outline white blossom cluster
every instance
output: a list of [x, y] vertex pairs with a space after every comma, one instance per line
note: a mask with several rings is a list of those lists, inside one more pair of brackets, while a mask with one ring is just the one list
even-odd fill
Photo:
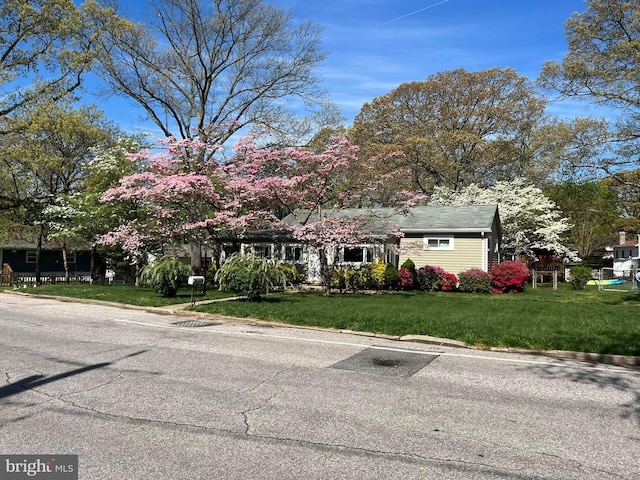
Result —
[[562, 243], [562, 235], [572, 227], [554, 202], [543, 194], [542, 190], [535, 186], [527, 184], [523, 178], [499, 182], [490, 187], [483, 188], [474, 183], [458, 192], [444, 187], [437, 187], [431, 198], [431, 204], [441, 205], [497, 204], [503, 232], [503, 250], [506, 255], [518, 256], [523, 255], [534, 256], [534, 249], [548, 250], [570, 261], [579, 261], [577, 253]]

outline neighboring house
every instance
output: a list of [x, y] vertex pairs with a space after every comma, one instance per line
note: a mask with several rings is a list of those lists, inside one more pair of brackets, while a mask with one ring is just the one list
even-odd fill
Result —
[[[0, 245], [0, 263], [7, 271], [12, 270], [14, 279], [21, 281], [28, 282], [35, 281], [36, 261], [36, 243], [26, 240], [11, 240]], [[40, 273], [43, 281], [61, 281], [64, 276], [64, 267], [61, 243], [55, 242], [48, 242], [43, 245], [40, 255]], [[67, 259], [71, 276], [77, 278], [90, 278], [91, 266], [90, 250], [81, 248], [68, 248]], [[8, 283], [8, 279], [3, 274], [2, 283]]]
[[634, 235], [631, 239], [627, 240], [627, 235], [625, 231], [619, 231], [619, 244], [613, 246], [613, 275], [616, 277], [627, 277], [633, 274], [639, 268], [640, 264], [639, 246], [640, 242], [640, 235]]
[[[417, 268], [428, 265], [441, 267], [448, 272], [456, 274], [472, 268], [488, 271], [492, 265], [500, 261], [501, 229], [497, 205], [465, 205], [461, 206], [430, 206], [414, 207], [405, 214], [395, 213], [393, 209], [344, 209], [335, 214], [346, 216], [361, 216], [366, 215], [371, 217], [371, 242], [354, 245], [348, 248], [342, 248], [330, 253], [329, 260], [335, 266], [356, 268], [379, 259], [399, 267], [406, 259], [411, 259]], [[298, 265], [305, 272], [310, 283], [318, 283], [320, 279], [320, 265], [317, 252], [312, 248], [288, 237], [263, 231], [250, 234], [243, 240], [240, 251], [244, 254], [250, 253]], [[400, 238], [388, 235], [389, 226], [396, 226], [404, 236]], [[295, 214], [283, 218], [284, 223], [294, 226], [298, 223]]]

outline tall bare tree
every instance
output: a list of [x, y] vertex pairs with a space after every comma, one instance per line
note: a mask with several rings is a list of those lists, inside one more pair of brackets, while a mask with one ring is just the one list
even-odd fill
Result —
[[[103, 17], [96, 18], [97, 35], [102, 51], [98, 64], [98, 72], [113, 92], [123, 94], [137, 102], [165, 135], [183, 139], [198, 138], [203, 141], [224, 143], [230, 136], [245, 125], [273, 125], [280, 119], [286, 102], [316, 102], [321, 96], [313, 70], [325, 56], [320, 50], [320, 28], [309, 21], [294, 27], [290, 13], [258, 0], [147, 0], [143, 9], [147, 14], [143, 23], [133, 24], [121, 20], [102, 22]], [[211, 125], [225, 125], [225, 128], [207, 129]]]

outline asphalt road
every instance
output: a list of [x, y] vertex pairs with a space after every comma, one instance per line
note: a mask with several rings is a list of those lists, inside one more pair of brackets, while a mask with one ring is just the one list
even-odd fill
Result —
[[223, 323], [202, 327], [176, 326], [187, 318], [126, 309], [0, 294], [0, 454], [78, 454], [80, 479], [278, 479], [640, 479], [640, 371], [611, 366], [581, 364], [542, 357], [439, 347], [345, 334], [244, 323]]

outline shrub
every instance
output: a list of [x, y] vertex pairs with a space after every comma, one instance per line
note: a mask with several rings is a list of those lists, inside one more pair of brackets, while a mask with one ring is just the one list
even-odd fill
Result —
[[345, 270], [346, 286], [347, 290], [354, 292], [364, 289], [367, 285], [364, 270], [360, 269], [353, 268]]
[[435, 291], [440, 290], [441, 286], [442, 275], [446, 272], [440, 267], [434, 266], [430, 266], [426, 265], [426, 266], [420, 268], [417, 272], [417, 277], [419, 288], [426, 291]]
[[443, 292], [448, 292], [455, 291], [458, 286], [458, 278], [455, 274], [446, 272], [442, 274], [440, 283], [440, 287]]
[[362, 270], [363, 280], [367, 288], [375, 289], [379, 289], [384, 287], [385, 283], [385, 271], [388, 266], [383, 262], [381, 261], [375, 261], [371, 263], [366, 265]]
[[413, 278], [412, 279], [414, 288], [417, 287], [418, 283], [417, 274], [417, 270], [415, 264], [411, 259], [406, 259], [403, 263], [400, 268], [408, 269], [411, 273]]
[[459, 289], [461, 292], [476, 293], [491, 293], [491, 274], [478, 268], [473, 268], [459, 273]]
[[219, 283], [221, 289], [235, 292], [246, 296], [249, 301], [259, 301], [263, 295], [268, 293], [269, 290], [284, 284], [286, 280], [286, 275], [281, 265], [275, 261], [264, 258], [251, 255], [244, 255], [234, 254], [222, 265], [216, 274], [216, 279]]
[[503, 293], [510, 292], [517, 293], [523, 290], [526, 284], [530, 274], [527, 265], [521, 262], [515, 261], [505, 261], [494, 265], [491, 269], [492, 293]]
[[289, 264], [282, 264], [281, 267], [284, 274], [286, 278], [286, 282], [292, 285], [298, 285], [302, 283], [306, 280], [306, 274], [304, 266], [301, 265], [288, 263]]
[[401, 276], [398, 271], [398, 270], [395, 266], [391, 264], [387, 264], [384, 273], [384, 285], [389, 289], [396, 289], [400, 286], [401, 280]]
[[401, 267], [398, 271], [400, 278], [400, 288], [404, 290], [411, 290], [414, 286], [414, 274], [409, 268]]
[[175, 297], [180, 286], [185, 283], [191, 271], [190, 267], [177, 259], [164, 259], [147, 266], [142, 273], [142, 281], [144, 285], [150, 286], [164, 297]]
[[365, 270], [366, 269], [346, 268], [334, 268], [332, 275], [332, 288], [338, 289], [340, 293], [347, 291], [355, 292], [367, 287], [367, 274]]
[[591, 268], [584, 266], [574, 266], [570, 268], [571, 284], [572, 289], [578, 290], [582, 290], [586, 287], [587, 283], [592, 277], [592, 272]]
[[416, 268], [415, 263], [410, 259], [406, 259], [402, 264], [400, 268], [408, 269], [409, 271], [413, 273], [416, 272]]
[[331, 287], [338, 290], [341, 294], [346, 288], [347, 281], [346, 276], [346, 270], [341, 268], [333, 268], [332, 274]]

